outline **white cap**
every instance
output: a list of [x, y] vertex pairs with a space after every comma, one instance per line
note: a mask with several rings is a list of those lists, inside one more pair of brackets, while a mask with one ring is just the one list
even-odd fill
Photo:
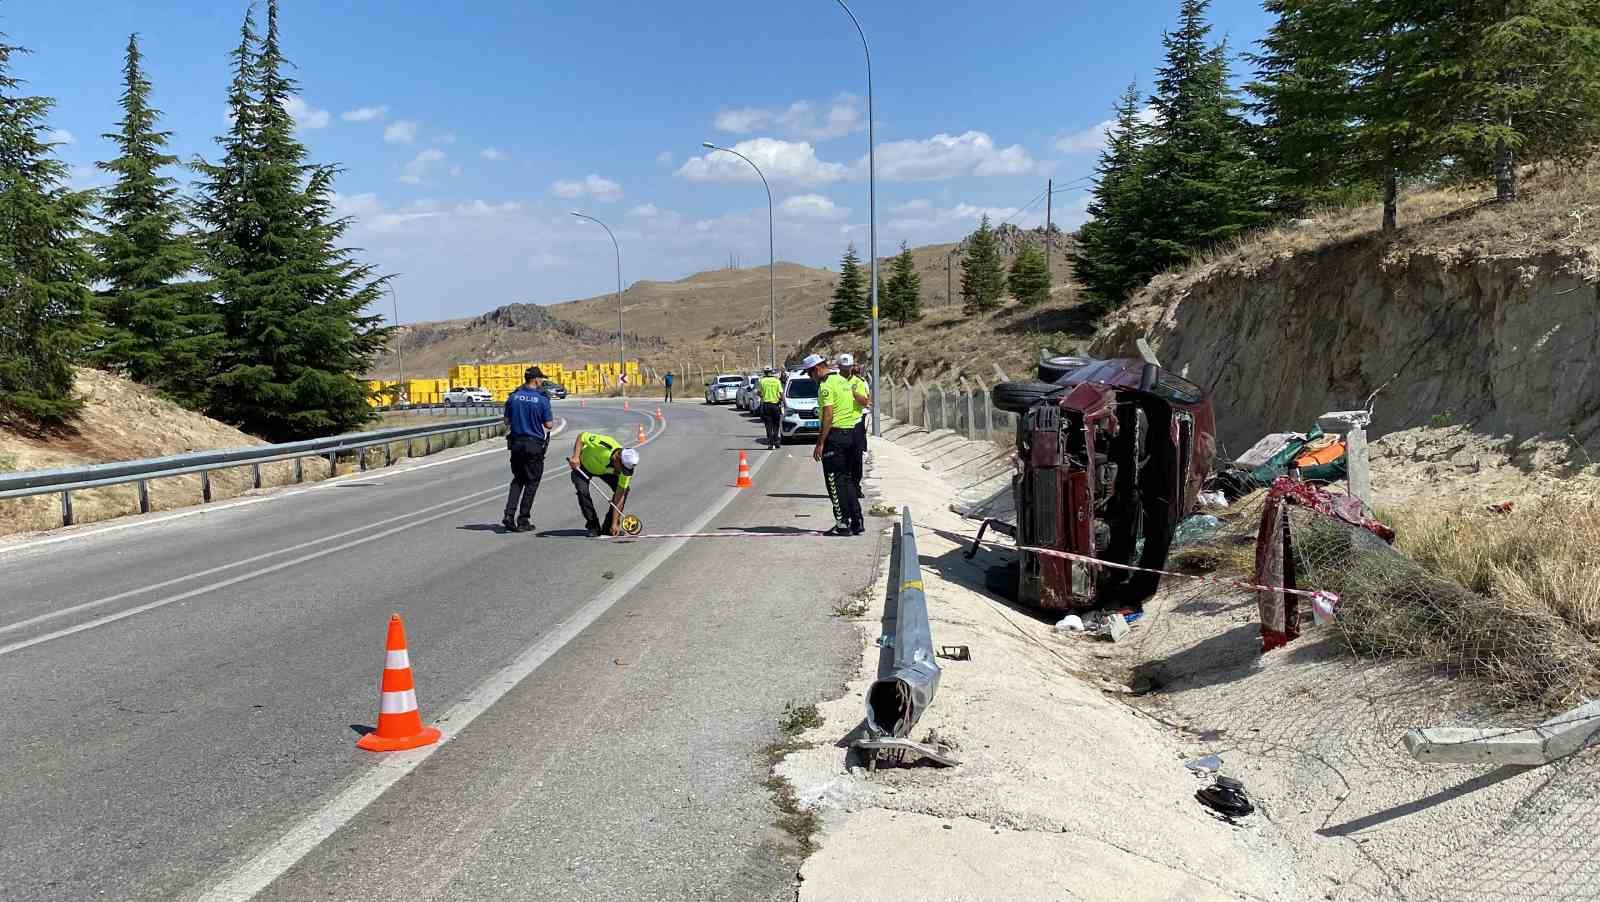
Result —
[[825, 358], [820, 355], [812, 353], [802, 360], [799, 368], [803, 371], [809, 370], [821, 364], [825, 363]]
[[629, 448], [621, 451], [621, 462], [624, 469], [630, 472], [637, 468], [639, 461], [639, 455], [636, 449]]
[[836, 363], [839, 366], [850, 366], [854, 365], [853, 355], [846, 353], [842, 353], [837, 356]]

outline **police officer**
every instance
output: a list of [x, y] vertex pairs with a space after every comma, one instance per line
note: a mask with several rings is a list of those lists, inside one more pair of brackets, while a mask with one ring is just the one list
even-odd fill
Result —
[[541, 479], [550, 431], [554, 425], [550, 401], [540, 387], [545, 376], [537, 366], [525, 370], [525, 383], [507, 397], [504, 414], [508, 429], [508, 445], [512, 477], [502, 523], [509, 532], [532, 531], [531, 511]]
[[[597, 432], [581, 432], [576, 438], [572, 455], [567, 461], [573, 472], [571, 477], [589, 537], [603, 535], [620, 535], [622, 515], [629, 494], [631, 478], [639, 462], [638, 450], [626, 448], [614, 438]], [[612, 505], [602, 525], [596, 513], [590, 489], [590, 481], [597, 478], [605, 483], [612, 491]]]
[[766, 443], [770, 449], [776, 449], [781, 443], [782, 392], [783, 386], [771, 367], [767, 367], [757, 383], [760, 399], [760, 415], [766, 430]]
[[669, 403], [673, 403], [673, 389], [675, 377], [674, 373], [669, 370], [664, 377], [664, 402]]
[[819, 355], [811, 354], [803, 360], [801, 366], [818, 385], [818, 405], [821, 413], [820, 432], [812, 457], [822, 463], [826, 487], [832, 504], [835, 526], [823, 534], [829, 536], [844, 536], [857, 535], [865, 531], [859, 496], [850, 471], [853, 444], [852, 431], [862, 412], [855, 403], [847, 381], [830, 371], [827, 361]]
[[868, 384], [861, 374], [861, 367], [856, 365], [851, 354], [842, 352], [836, 360], [840, 375], [848, 383], [853, 402], [864, 414], [857, 422], [852, 432], [851, 476], [855, 486], [858, 498], [865, 498], [861, 485], [864, 475], [864, 458], [868, 445], [865, 411], [871, 408], [871, 396]]

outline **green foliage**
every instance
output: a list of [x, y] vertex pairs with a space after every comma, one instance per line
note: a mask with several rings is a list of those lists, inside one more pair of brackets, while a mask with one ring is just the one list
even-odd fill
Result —
[[886, 288], [883, 292], [882, 315], [904, 325], [921, 319], [920, 276], [915, 270], [913, 258], [907, 244], [902, 240], [900, 253], [890, 263], [891, 273]]
[[1115, 121], [1097, 165], [1097, 178], [1087, 210], [1091, 218], [1080, 228], [1077, 249], [1068, 257], [1077, 280], [1084, 286], [1084, 295], [1103, 308], [1116, 306], [1153, 274], [1142, 254], [1146, 224], [1142, 216], [1146, 163], [1145, 150], [1150, 138], [1150, 128], [1142, 119], [1141, 97], [1136, 84], [1130, 84], [1116, 107]]
[[1051, 278], [1042, 248], [1029, 242], [1024, 242], [1012, 263], [1007, 284], [1011, 293], [1021, 306], [1032, 306], [1048, 300], [1050, 294]]
[[143, 75], [137, 35], [131, 35], [127, 45], [120, 131], [103, 136], [117, 143], [121, 155], [99, 167], [116, 176], [116, 183], [103, 193], [99, 218], [103, 231], [93, 239], [99, 262], [98, 277], [106, 286], [95, 298], [102, 325], [93, 359], [101, 366], [117, 370], [192, 408], [203, 406], [222, 341], [221, 323], [206, 283], [195, 279], [201, 260], [197, 239], [184, 231], [185, 219], [174, 179], [160, 173], [178, 160], [163, 151], [171, 133], [155, 130], [161, 114], [149, 106], [150, 84]]
[[848, 246], [840, 264], [840, 272], [829, 309], [829, 322], [832, 329], [856, 329], [866, 324], [868, 316], [865, 283], [867, 276], [862, 271], [859, 258], [852, 244]]
[[23, 49], [0, 41], [0, 419], [52, 425], [71, 417], [82, 405], [73, 395], [72, 359], [85, 342], [91, 299], [87, 286], [94, 262], [84, 243], [84, 225], [92, 195], [66, 188], [67, 166], [53, 156], [46, 134], [52, 98], [20, 94], [20, 82], [9, 73], [12, 57]]
[[350, 250], [338, 247], [348, 223], [333, 215], [333, 167], [309, 163], [284, 103], [296, 92], [278, 41], [277, 0], [268, 0], [266, 31], [258, 37], [252, 15], [246, 13], [239, 46], [232, 54], [234, 75], [227, 98], [234, 123], [218, 142], [225, 152], [219, 164], [200, 163], [203, 195], [197, 210], [206, 228], [206, 263], [220, 298], [226, 344], [208, 405], [213, 415], [273, 441], [343, 432], [372, 418], [358, 378], [387, 339], [389, 330], [378, 326], [380, 317], [363, 313], [378, 297], [381, 285], [370, 266], [355, 263]]
[[963, 259], [962, 295], [964, 300], [964, 311], [969, 314], [996, 309], [1000, 306], [1005, 284], [1005, 279], [997, 239], [986, 214], [981, 220], [979, 229], [969, 237]]

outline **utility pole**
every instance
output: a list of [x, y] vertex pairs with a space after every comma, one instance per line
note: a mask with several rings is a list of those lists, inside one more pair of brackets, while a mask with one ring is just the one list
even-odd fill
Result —
[[1047, 214], [1044, 238], [1045, 242], [1046, 271], [1048, 276], [1051, 253], [1051, 235], [1053, 188], [1053, 179], [1047, 179]]

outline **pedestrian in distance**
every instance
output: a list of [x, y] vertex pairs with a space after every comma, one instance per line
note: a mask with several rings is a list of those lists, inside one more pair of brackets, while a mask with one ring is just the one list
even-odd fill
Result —
[[669, 371], [664, 374], [664, 403], [673, 403], [673, 389], [675, 377], [673, 372]]
[[852, 431], [862, 412], [855, 403], [847, 381], [830, 371], [827, 361], [821, 355], [811, 354], [802, 361], [801, 367], [818, 385], [818, 406], [821, 413], [819, 436], [812, 457], [822, 464], [825, 485], [832, 505], [835, 525], [823, 534], [828, 537], [859, 535], [865, 531], [859, 496], [850, 474], [853, 441]]
[[540, 389], [545, 376], [537, 366], [526, 369], [524, 384], [508, 396], [504, 410], [504, 417], [508, 427], [507, 438], [512, 478], [501, 524], [510, 532], [532, 531], [531, 511], [542, 476], [550, 432], [555, 424], [549, 397]]
[[773, 368], [767, 367], [757, 383], [760, 399], [760, 415], [766, 430], [766, 443], [769, 449], [777, 449], [781, 443], [781, 428], [783, 383], [774, 375]]
[[[639, 461], [638, 451], [624, 446], [614, 438], [597, 432], [581, 432], [575, 440], [572, 455], [567, 461], [572, 471], [571, 479], [577, 494], [578, 503], [589, 537], [620, 534], [624, 507], [629, 496], [631, 479]], [[602, 525], [595, 510], [590, 484], [593, 479], [598, 479], [607, 485], [612, 493], [611, 506]]]
[[836, 358], [840, 376], [847, 382], [853, 401], [863, 414], [852, 430], [851, 476], [858, 499], [863, 499], [862, 481], [864, 476], [864, 460], [868, 445], [865, 412], [871, 408], [870, 388], [861, 374], [861, 367], [856, 364], [851, 354], [843, 353]]

